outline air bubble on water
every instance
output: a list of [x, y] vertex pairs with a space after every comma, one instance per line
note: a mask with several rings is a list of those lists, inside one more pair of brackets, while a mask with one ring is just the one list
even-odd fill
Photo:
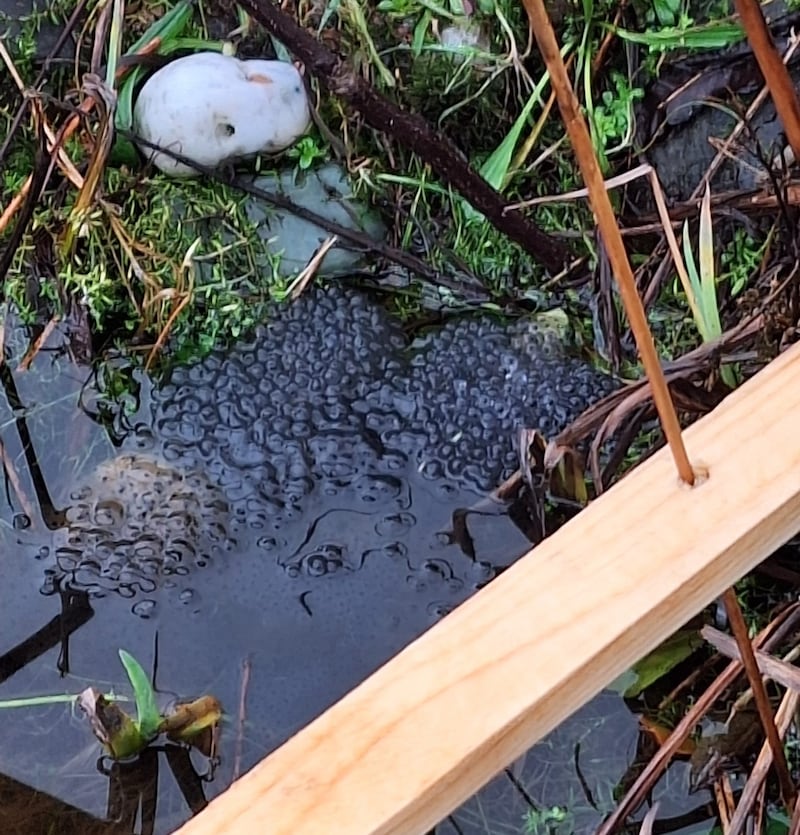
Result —
[[12, 523], [14, 530], [26, 530], [30, 528], [32, 523], [30, 517], [23, 513], [16, 513], [13, 517]]
[[399, 513], [386, 516], [375, 524], [375, 529], [376, 533], [381, 536], [397, 535], [411, 530], [416, 523], [416, 518], [410, 513]]
[[155, 600], [147, 598], [139, 601], [132, 606], [131, 610], [133, 614], [143, 619], [148, 619], [153, 616], [157, 605]]
[[45, 596], [51, 596], [55, 594], [59, 591], [59, 581], [56, 570], [49, 569], [44, 572], [44, 579], [42, 584], [40, 587], [40, 593]]

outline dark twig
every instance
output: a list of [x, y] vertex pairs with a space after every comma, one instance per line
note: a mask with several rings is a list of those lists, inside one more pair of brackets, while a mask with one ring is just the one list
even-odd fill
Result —
[[221, 170], [203, 166], [169, 148], [163, 148], [127, 131], [119, 131], [120, 135], [142, 146], [155, 150], [191, 167], [206, 177], [226, 184], [294, 215], [317, 226], [347, 242], [353, 249], [372, 252], [408, 270], [414, 275], [462, 294], [467, 301], [480, 302], [488, 300], [491, 296], [476, 277], [466, 272], [463, 280], [454, 279], [430, 267], [425, 261], [410, 253], [375, 240], [365, 233], [358, 230], [345, 227], [311, 210], [296, 204], [284, 195], [259, 188], [247, 177], [226, 178]]
[[[611, 835], [618, 831], [625, 819], [639, 808], [681, 744], [689, 735], [715, 701], [736, 679], [743, 670], [741, 663], [737, 661], [730, 663], [714, 682], [697, 700], [675, 728], [669, 738], [650, 761], [614, 811], [598, 829], [596, 835]], [[770, 651], [786, 636], [787, 632], [795, 628], [800, 618], [800, 604], [795, 603], [782, 612], [780, 616], [763, 630], [754, 640], [754, 647]]]
[[[59, 53], [74, 29], [87, 4], [88, 0], [79, 0], [54, 45], [45, 58], [43, 64], [31, 86], [33, 90], [38, 90], [43, 82], [53, 60]], [[0, 148], [0, 164], [2, 163], [26, 112], [30, 101], [29, 97], [24, 97], [12, 121], [8, 132]]]
[[789, 813], [793, 811], [796, 793], [789, 771], [782, 742], [778, 733], [773, 712], [755, 656], [754, 651], [735, 591], [731, 586], [723, 595], [724, 606], [741, 655], [742, 664], [745, 668], [762, 724], [772, 752], [773, 761], [778, 777], [783, 801]]
[[403, 110], [376, 91], [363, 79], [357, 76], [349, 64], [318, 41], [270, 0], [239, 0], [239, 4], [280, 41], [334, 94], [359, 111], [370, 126], [389, 135], [416, 154], [498, 229], [518, 244], [553, 274], [562, 270], [570, 258], [570, 252], [564, 243], [546, 234], [519, 212], [505, 212], [508, 202], [471, 168], [456, 145], [442, 135], [435, 132], [427, 122], [419, 116]]

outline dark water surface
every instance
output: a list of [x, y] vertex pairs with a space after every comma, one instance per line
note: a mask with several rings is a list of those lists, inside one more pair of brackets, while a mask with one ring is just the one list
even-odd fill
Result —
[[[64, 704], [8, 710], [0, 714], [0, 795], [3, 832], [169, 832], [268, 753], [528, 549], [530, 543], [486, 491], [514, 467], [513, 425], [538, 425], [550, 433], [609, 384], [526, 326], [505, 329], [487, 320], [449, 326], [410, 349], [399, 330], [365, 298], [336, 292], [316, 294], [276, 317], [253, 342], [176, 373], [157, 391], [142, 380], [137, 411], [115, 417], [113, 434], [94, 415], [106, 400], [87, 370], [73, 365], [55, 338], [27, 372], [6, 373], [0, 407], [0, 431], [8, 470], [0, 505], [2, 640], [0, 647], [0, 699], [78, 692], [89, 685], [130, 695], [116, 652], [123, 647], [151, 671], [157, 658], [156, 685], [164, 704], [211, 693], [225, 706], [220, 765], [208, 782], [209, 761], [175, 747], [151, 751], [135, 765], [111, 766], [80, 714]], [[553, 832], [588, 831], [612, 804], [611, 789], [631, 758], [637, 723], [615, 696], [592, 703], [443, 824], [442, 832], [524, 832], [529, 806], [569, 805], [576, 817]], [[8, 330], [6, 354], [14, 370], [25, 345]], [[576, 778], [576, 768], [592, 788], [590, 803]]]

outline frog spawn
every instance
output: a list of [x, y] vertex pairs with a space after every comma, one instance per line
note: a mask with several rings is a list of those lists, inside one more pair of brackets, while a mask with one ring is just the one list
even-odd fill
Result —
[[556, 342], [522, 322], [505, 326], [485, 316], [452, 322], [415, 343], [413, 351], [396, 322], [361, 294], [332, 289], [312, 291], [293, 305], [278, 307], [253, 340], [213, 354], [200, 364], [176, 369], [168, 382], [152, 394], [150, 422], [159, 457], [124, 456], [101, 467], [90, 482], [74, 495], [68, 525], [57, 550], [59, 568], [75, 583], [101, 593], [113, 589], [130, 596], [138, 590], [150, 593], [164, 575], [185, 573], [225, 547], [233, 536], [256, 543], [255, 554], [294, 581], [315, 581], [356, 572], [379, 561], [404, 572], [411, 587], [430, 590], [432, 583], [444, 589], [443, 612], [462, 585], [482, 586], [494, 572], [488, 564], [462, 565], [463, 579], [440, 569], [452, 543], [418, 521], [414, 495], [429, 493], [446, 521], [448, 503], [460, 496], [469, 503], [512, 472], [517, 462], [514, 439], [517, 426], [536, 427], [551, 435], [612, 385], [586, 364], [566, 357]]
[[50, 572], [50, 579], [65, 578], [69, 587], [82, 589], [96, 597], [114, 591], [124, 597], [153, 592], [164, 577], [185, 575], [195, 566], [204, 566], [217, 553], [229, 546], [229, 507], [223, 495], [201, 472], [173, 468], [148, 455], [121, 455], [101, 464], [86, 483], [71, 492], [66, 526], [56, 533], [54, 546], [58, 571]]
[[439, 499], [466, 491], [473, 496], [490, 490], [515, 469], [518, 458], [514, 442], [517, 427], [537, 427], [551, 436], [599, 396], [611, 390], [613, 383], [583, 362], [569, 358], [551, 337], [523, 322], [507, 326], [485, 316], [452, 322], [418, 342], [412, 352], [398, 324], [364, 296], [334, 288], [311, 292], [292, 305], [279, 308], [251, 342], [239, 344], [229, 353], [218, 352], [199, 365], [176, 370], [169, 383], [154, 395], [152, 422], [166, 457], [178, 467], [204, 466], [231, 502], [236, 522], [253, 530], [270, 559], [278, 560], [292, 577], [360, 570], [377, 553], [414, 551], [421, 532], [406, 526], [396, 540], [388, 541], [386, 518], [412, 518], [412, 481], [421, 478]]

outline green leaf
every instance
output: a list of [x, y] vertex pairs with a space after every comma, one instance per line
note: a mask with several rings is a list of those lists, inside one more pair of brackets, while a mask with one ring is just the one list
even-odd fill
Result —
[[[318, 34], [326, 27], [331, 17], [337, 13], [340, 4], [340, 0], [332, 0], [327, 5], [320, 20], [318, 30]], [[382, 5], [384, 5], [381, 3], [378, 8]]]
[[691, 291], [695, 304], [691, 305], [692, 309], [697, 311], [695, 317], [695, 323], [704, 342], [709, 340], [707, 335], [706, 324], [703, 314], [701, 296], [702, 294], [700, 278], [691, 245], [688, 221], [685, 221], [683, 229], [683, 238], [682, 242], [686, 267], [690, 283]]
[[[710, 191], [707, 186], [701, 205], [698, 245], [699, 269], [693, 253], [690, 240], [688, 222], [683, 223], [683, 249], [685, 262], [694, 303], [689, 300], [696, 326], [704, 342], [712, 341], [721, 335], [722, 330], [717, 298], [715, 260]], [[723, 366], [720, 373], [723, 380], [729, 388], [736, 388], [736, 372], [731, 366]]]
[[133, 111], [133, 93], [143, 73], [143, 68], [137, 65], [129, 74], [123, 82], [119, 92], [115, 117], [115, 128], [118, 130], [130, 131], [132, 127]]
[[700, 293], [699, 300], [707, 333], [710, 339], [714, 339], [720, 336], [722, 331], [717, 303], [712, 220], [710, 202], [710, 190], [707, 184], [701, 205], [698, 246], [699, 252], [700, 280]]
[[[540, 99], [540, 86], [537, 86], [513, 125], [501, 143], [483, 164], [480, 169], [481, 176], [494, 188], [499, 191], [502, 187], [509, 170], [514, 151], [522, 131], [534, 106]], [[545, 74], [548, 80], [550, 74]]]
[[[532, 92], [527, 102], [504, 139], [486, 160], [479, 170], [480, 175], [496, 190], [502, 191], [508, 176], [514, 152], [522, 132], [536, 103], [541, 103], [541, 95], [549, 81], [549, 73], [545, 72]], [[467, 201], [462, 201], [462, 209], [467, 220], [474, 220], [481, 216]], [[572, 46], [564, 46], [561, 51], [562, 57]]]
[[181, 0], [170, 10], [152, 24], [145, 32], [132, 46], [126, 54], [130, 55], [138, 52], [147, 44], [156, 38], [160, 38], [162, 42], [177, 37], [189, 21], [192, 10], [192, 3]]
[[116, 71], [121, 49], [124, 9], [122, 0], [114, 0], [111, 25], [109, 33], [108, 58], [106, 72], [106, 85], [111, 89], [115, 88]]
[[711, 50], [721, 49], [744, 40], [745, 34], [740, 24], [721, 21], [713, 21], [710, 23], [696, 26], [682, 27], [666, 27], [658, 31], [634, 32], [623, 29], [614, 29], [615, 33], [624, 40], [645, 45], [652, 51], [662, 52], [676, 49]]
[[669, 26], [675, 24], [680, 8], [680, 0], [654, 0], [653, 6], [659, 22], [662, 26]]
[[156, 704], [155, 693], [149, 678], [137, 660], [124, 650], [120, 649], [119, 656], [127, 674], [133, 690], [137, 709], [137, 725], [142, 736], [148, 740], [157, 735], [162, 720]]
[[416, 58], [421, 54], [425, 39], [425, 36], [430, 25], [433, 17], [430, 11], [426, 9], [414, 30], [412, 45], [412, 53]]
[[682, 661], [688, 657], [704, 643], [696, 630], [681, 630], [672, 636], [632, 667], [631, 671], [637, 678], [628, 686], [624, 693], [625, 698], [634, 698], [673, 669]]

